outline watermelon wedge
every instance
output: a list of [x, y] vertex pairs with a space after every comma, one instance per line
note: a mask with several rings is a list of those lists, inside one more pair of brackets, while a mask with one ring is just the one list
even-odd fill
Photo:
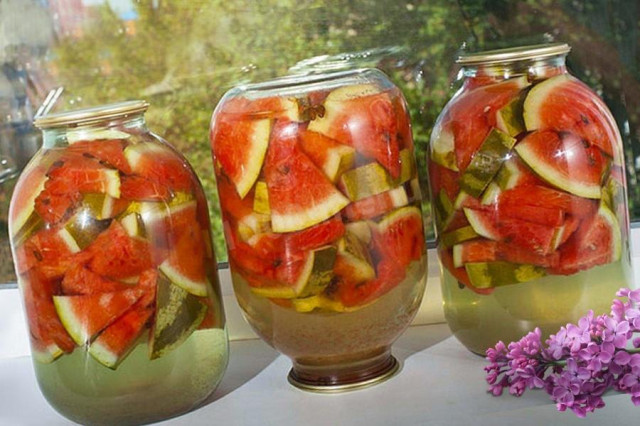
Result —
[[79, 346], [85, 345], [92, 341], [99, 332], [103, 330], [131, 308], [134, 304], [143, 294], [140, 289], [135, 288], [117, 292], [75, 296], [53, 296], [53, 300], [57, 314], [68, 333]]
[[355, 151], [352, 147], [342, 144], [323, 135], [323, 134], [311, 131], [306, 131], [301, 134], [301, 147], [304, 152], [325, 174], [330, 181], [335, 182], [342, 173], [353, 166], [355, 159]]
[[389, 173], [394, 179], [400, 175], [399, 146], [397, 138], [398, 125], [393, 104], [389, 93], [380, 91], [375, 85], [365, 84], [340, 87], [334, 90], [328, 95], [323, 104], [325, 111], [324, 115], [313, 120], [309, 123], [308, 130], [320, 133], [341, 143], [354, 147], [357, 152], [367, 157], [377, 160]]
[[214, 164], [233, 182], [240, 197], [244, 198], [253, 186], [260, 173], [269, 143], [269, 136], [271, 132], [272, 123], [270, 119], [251, 120], [241, 119], [221, 113], [215, 122], [216, 124], [211, 130], [210, 138]]
[[197, 203], [193, 201], [179, 206], [171, 212], [170, 219], [170, 230], [169, 234], [173, 236], [169, 249], [168, 257], [158, 268], [176, 285], [197, 296], [207, 296], [208, 281], [204, 259], [205, 246], [202, 231], [197, 219]]
[[72, 141], [68, 147], [67, 152], [91, 158], [95, 158], [104, 164], [117, 169], [126, 174], [131, 174], [131, 168], [127, 160], [124, 155], [124, 139], [113, 139], [109, 140], [101, 139], [89, 141], [88, 140]]
[[276, 124], [265, 160], [264, 173], [269, 195], [269, 200], [271, 212], [271, 224], [274, 232], [291, 232], [307, 228], [329, 218], [343, 209], [349, 202], [324, 174], [300, 149], [297, 138], [298, 131], [287, 122]]
[[167, 143], [163, 144], [155, 142], [141, 142], [134, 144], [129, 144], [124, 150], [124, 155], [130, 167], [133, 174], [145, 178], [150, 181], [154, 182], [156, 186], [165, 186], [174, 192], [183, 192], [190, 193], [193, 186], [194, 177], [186, 161], [172, 148]]
[[63, 276], [68, 267], [72, 266], [74, 254], [80, 252], [80, 248], [69, 232], [64, 228], [44, 228], [36, 233], [26, 240], [24, 244], [16, 249], [15, 254], [16, 267], [19, 275], [33, 268], [37, 269], [41, 274], [50, 279], [59, 278]]
[[77, 263], [67, 270], [61, 284], [61, 290], [66, 295], [87, 295], [126, 290], [131, 288], [131, 285], [104, 277], [92, 271], [81, 263]]
[[412, 261], [420, 259], [424, 251], [425, 243], [422, 218], [422, 214], [419, 208], [414, 206], [406, 206], [392, 211], [386, 215], [376, 224], [372, 226], [372, 245], [378, 258], [389, 261], [389, 266], [393, 265], [394, 270], [399, 274], [405, 275], [406, 268]]
[[583, 83], [568, 74], [562, 74], [546, 80], [534, 86], [527, 96], [524, 102], [524, 118], [527, 130], [542, 130], [549, 129], [561, 132], [570, 132], [577, 135], [591, 145], [597, 147], [610, 157], [614, 157], [614, 145], [620, 144], [620, 138], [619, 133], [604, 103]]
[[351, 221], [356, 221], [366, 219], [371, 219], [399, 207], [406, 206], [409, 202], [407, 192], [402, 185], [391, 190], [362, 199], [354, 202], [345, 207], [344, 212], [345, 216]]
[[18, 246], [37, 229], [44, 224], [41, 219], [35, 211], [35, 201], [39, 194], [44, 188], [47, 177], [45, 173], [44, 167], [34, 162], [27, 165], [23, 171], [20, 179], [12, 194], [12, 198], [9, 209], [9, 229], [15, 245]]
[[90, 343], [88, 350], [89, 354], [102, 364], [112, 369], [116, 369], [119, 364], [134, 347], [134, 345], [144, 330], [147, 323], [153, 312], [153, 308], [142, 307], [128, 311], [105, 329], [99, 335], [94, 341]]
[[544, 180], [554, 186], [581, 197], [595, 199], [599, 199], [601, 195], [601, 184], [605, 175], [609, 168], [609, 160], [604, 156], [599, 148], [586, 146], [577, 136], [566, 133], [561, 135], [554, 131], [538, 131], [529, 134], [516, 145], [515, 149], [523, 161], [528, 165]]

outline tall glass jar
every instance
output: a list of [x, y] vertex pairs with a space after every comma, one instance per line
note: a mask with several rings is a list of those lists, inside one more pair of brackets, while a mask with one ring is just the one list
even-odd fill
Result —
[[513, 341], [538, 326], [547, 335], [592, 310], [597, 314], [607, 312], [617, 289], [631, 284], [627, 201], [622, 142], [616, 123], [605, 105], [587, 86], [568, 73], [564, 60], [570, 48], [565, 44], [550, 44], [468, 54], [458, 58], [464, 80], [461, 88], [442, 111], [432, 132], [428, 160], [432, 205], [436, 221], [445, 317], [455, 336], [473, 352], [482, 353], [499, 340]]
[[224, 96], [212, 116], [211, 145], [235, 294], [248, 322], [264, 340], [294, 361], [289, 381], [300, 388], [321, 392], [348, 390], [379, 382], [395, 372], [398, 364], [391, 354], [391, 343], [404, 331], [416, 313], [422, 299], [426, 277], [426, 254], [413, 142], [405, 102], [400, 92], [380, 70], [369, 69], [284, 78], [235, 88]]
[[82, 424], [136, 424], [152, 422], [185, 412], [204, 400], [217, 387], [227, 366], [228, 344], [206, 201], [199, 181], [185, 159], [165, 141], [148, 131], [143, 114], [149, 105], [144, 101], [132, 101], [41, 117], [34, 122], [43, 132], [44, 145], [22, 172], [11, 200], [9, 225], [14, 261], [28, 321], [34, 367], [41, 391], [52, 406], [63, 415]]

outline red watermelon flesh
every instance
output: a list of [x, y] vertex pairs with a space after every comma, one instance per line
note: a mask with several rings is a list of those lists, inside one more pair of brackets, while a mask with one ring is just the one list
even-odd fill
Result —
[[454, 247], [455, 258], [456, 263], [482, 262], [505, 261], [513, 263], [528, 264], [545, 267], [552, 267], [558, 265], [560, 256], [558, 252], [553, 252], [546, 255], [542, 255], [514, 244], [483, 239], [479, 239], [466, 242]]
[[130, 166], [124, 155], [124, 141], [119, 139], [112, 140], [78, 141], [68, 146], [67, 152], [71, 153], [75, 153], [99, 160], [99, 161], [117, 169], [126, 174], [130, 174], [131, 170]]
[[546, 255], [555, 249], [554, 244], [557, 227], [551, 227], [523, 220], [516, 219], [508, 217], [498, 217], [491, 211], [486, 211], [466, 208], [465, 213], [469, 221], [473, 228], [478, 234], [493, 240], [513, 243], [523, 248], [531, 250], [537, 254]]
[[104, 277], [92, 271], [82, 264], [78, 263], [73, 265], [65, 274], [61, 284], [61, 289], [64, 295], [85, 295], [125, 290], [133, 287], [129, 284], [127, 284]]
[[349, 166], [349, 157], [352, 164], [355, 155], [353, 149], [334, 140], [320, 133], [306, 130], [301, 133], [300, 141], [300, 145], [303, 151], [314, 163], [317, 167], [321, 169], [330, 180], [334, 181], [339, 177], [339, 173]]
[[232, 182], [224, 175], [218, 175], [216, 179], [217, 181], [217, 186], [221, 207], [225, 214], [238, 221], [247, 216], [253, 213], [254, 198], [253, 191], [249, 192], [244, 198], [241, 198]]
[[271, 119], [251, 119], [244, 115], [230, 114], [221, 112], [213, 122], [215, 123], [210, 132], [210, 139], [213, 156], [213, 161], [217, 171], [222, 171], [234, 184], [241, 199], [250, 191], [258, 177], [263, 164], [264, 158], [269, 142], [269, 135], [271, 131]]
[[191, 192], [193, 187], [194, 177], [188, 163], [167, 144], [162, 144], [146, 142], [143, 143], [131, 144], [126, 148], [124, 152], [128, 162], [134, 175], [141, 176], [160, 185], [168, 187], [172, 192]]
[[603, 177], [609, 168], [610, 160], [603, 155], [601, 150], [592, 146], [585, 146], [584, 142], [574, 135], [567, 133], [560, 134], [554, 131], [536, 131], [528, 135], [514, 147], [522, 159], [543, 179], [552, 185], [578, 196], [595, 199], [600, 198], [600, 188]]
[[16, 266], [19, 274], [34, 268], [49, 279], [59, 278], [63, 276], [65, 272], [74, 262], [74, 255], [79, 252], [79, 248], [73, 239], [64, 228], [44, 228], [27, 239], [23, 245], [16, 249]]
[[504, 217], [517, 219], [552, 227], [563, 225], [565, 218], [565, 213], [561, 208], [550, 206], [552, 207], [533, 206], [525, 204], [505, 203], [503, 204], [496, 204], [485, 206], [468, 206], [473, 208], [482, 210], [493, 213], [498, 221]]
[[132, 307], [143, 294], [142, 289], [135, 288], [116, 292], [103, 293], [88, 295], [64, 296], [54, 296], [54, 302], [58, 315], [67, 331], [78, 345], [83, 345], [89, 342], [101, 331], [111, 324]]
[[105, 329], [99, 335], [89, 346], [89, 353], [97, 359], [98, 361], [111, 368], [116, 368], [117, 366], [133, 348], [134, 343], [135, 343], [144, 330], [146, 325], [154, 311], [153, 308], [141, 306], [130, 309]]
[[499, 207], [508, 205], [513, 206], [523, 205], [535, 207], [550, 208], [556, 208], [577, 217], [585, 217], [593, 214], [598, 208], [597, 201], [576, 196], [563, 191], [540, 185], [536, 185], [528, 186], [520, 186], [504, 191], [499, 195], [498, 202]]
[[376, 266], [376, 278], [362, 283], [343, 281], [339, 281], [336, 289], [332, 296], [338, 299], [344, 306], [349, 307], [360, 306], [372, 302], [397, 286], [406, 276], [406, 269], [399, 270], [391, 259], [385, 259]]
[[403, 187], [398, 187], [391, 190], [381, 193], [353, 202], [344, 208], [344, 215], [351, 221], [355, 221], [374, 218], [395, 208], [408, 204], [409, 200], [406, 192]]
[[467, 91], [463, 91], [460, 96], [456, 97], [447, 107], [455, 142], [456, 163], [458, 168], [461, 172], [465, 170], [475, 153], [480, 147], [492, 128], [496, 126], [496, 111], [503, 107], [519, 94], [520, 90], [528, 83], [521, 78], [515, 78], [500, 83], [484, 85]]
[[405, 149], [414, 150], [414, 145], [410, 120], [410, 116], [405, 99], [401, 96], [394, 96], [392, 100], [394, 106], [395, 114], [397, 118], [397, 137], [399, 148], [400, 150]]
[[49, 180], [44, 187], [54, 194], [62, 194], [67, 192], [76, 191], [87, 193], [105, 193], [110, 195], [115, 198], [119, 198], [120, 194], [120, 184], [118, 171], [109, 167], [104, 166], [94, 159], [81, 155], [76, 155], [66, 152], [52, 165], [47, 174]]
[[578, 80], [568, 75], [562, 74], [544, 81], [533, 88], [525, 100], [524, 109], [525, 122], [528, 130], [535, 130], [552, 129], [560, 132], [565, 131], [572, 132], [600, 149], [610, 157], [614, 156], [613, 145], [619, 143], [619, 134], [605, 105], [590, 88]]
[[398, 126], [397, 119], [392, 99], [399, 93], [389, 92], [379, 92], [364, 84], [364, 86], [343, 87], [336, 89], [328, 95], [324, 102], [325, 112], [321, 119], [312, 120], [309, 125], [309, 130], [320, 132], [333, 139], [355, 148], [357, 152], [366, 157], [375, 159], [386, 169], [393, 178], [397, 178], [400, 174], [399, 146], [397, 138]]
[[377, 259], [385, 263], [389, 267], [393, 266], [398, 273], [404, 274], [407, 266], [414, 260], [419, 260], [423, 254], [424, 250], [424, 237], [421, 211], [415, 206], [399, 208], [383, 218], [376, 226], [372, 227], [372, 246]]
[[159, 182], [141, 176], [131, 175], [121, 177], [121, 198], [125, 200], [138, 201], [170, 201], [174, 194], [172, 192], [167, 186]]
[[130, 236], [118, 221], [112, 221], [111, 225], [97, 237], [86, 250], [90, 254], [91, 259], [88, 263], [88, 267], [94, 272], [105, 277], [111, 278], [116, 280], [121, 279], [125, 279], [137, 276], [145, 270], [152, 267], [151, 247], [147, 241]]
[[454, 201], [460, 191], [459, 183], [459, 173], [438, 164], [432, 161], [428, 161], [429, 174], [429, 182], [432, 193], [434, 197], [443, 189], [450, 200]]
[[615, 215], [605, 206], [601, 206], [597, 213], [583, 221], [577, 229], [560, 249], [560, 264], [553, 271], [554, 273], [568, 275], [599, 265], [603, 265], [619, 259], [621, 250], [621, 232]]
[[51, 280], [34, 270], [32, 270], [20, 280], [21, 289], [24, 297], [26, 314], [28, 321], [30, 334], [37, 340], [44, 343], [55, 342], [56, 345], [65, 352], [71, 352], [75, 348], [75, 344], [73, 340], [69, 335], [60, 321], [57, 314], [52, 298], [58, 289], [54, 281]]
[[291, 232], [300, 230], [324, 221], [339, 212], [349, 202], [346, 198], [313, 163], [301, 150], [298, 143], [298, 131], [296, 123], [284, 122], [278, 122], [274, 128], [265, 161], [264, 173], [269, 195], [269, 200], [271, 212], [271, 222], [274, 232]]

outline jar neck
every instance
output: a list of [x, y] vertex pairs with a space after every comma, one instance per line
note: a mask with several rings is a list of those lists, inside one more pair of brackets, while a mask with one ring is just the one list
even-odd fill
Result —
[[462, 69], [462, 75], [465, 81], [464, 85], [475, 87], [488, 84], [497, 83], [515, 77], [526, 76], [530, 82], [546, 79], [561, 74], [566, 74], [565, 54], [546, 58], [538, 59], [530, 59], [512, 62], [483, 64], [465, 65]]
[[43, 129], [43, 149], [59, 148], [68, 146], [78, 141], [95, 141], [126, 138], [130, 135], [135, 134], [148, 133], [145, 119], [142, 113], [130, 116], [114, 119], [76, 126], [72, 125], [65, 127], [58, 127]]

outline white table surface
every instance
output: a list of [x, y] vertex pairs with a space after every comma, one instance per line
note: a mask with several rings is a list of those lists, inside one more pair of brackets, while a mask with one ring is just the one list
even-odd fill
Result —
[[[288, 384], [286, 377], [291, 363], [258, 339], [235, 341], [231, 344], [232, 355], [227, 373], [215, 393], [199, 408], [187, 414], [167, 420], [162, 425], [457, 425], [628, 425], [639, 424], [640, 408], [631, 403], [628, 395], [612, 393], [605, 397], [606, 407], [580, 420], [571, 412], [559, 413], [544, 391], [528, 391], [521, 399], [506, 395], [496, 398], [486, 393], [483, 368], [486, 361], [468, 351], [451, 336], [445, 324], [410, 327], [394, 346], [394, 354], [402, 363], [401, 371], [390, 380], [370, 388], [342, 394], [320, 395], [301, 391]], [[38, 390], [30, 359], [23, 357], [0, 359], [0, 425], [73, 425], [50, 408]]]

